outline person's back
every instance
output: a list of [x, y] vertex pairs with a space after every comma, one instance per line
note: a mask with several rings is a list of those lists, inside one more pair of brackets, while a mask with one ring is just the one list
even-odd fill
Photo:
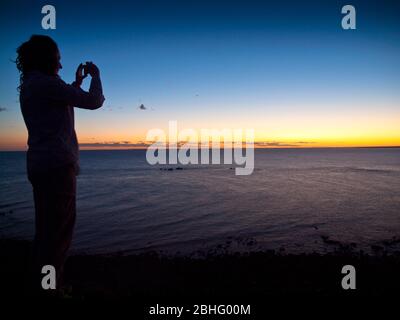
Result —
[[32, 174], [50, 170], [69, 164], [78, 164], [78, 144], [74, 128], [74, 111], [72, 106], [68, 106], [65, 102], [59, 100], [54, 91], [55, 83], [61, 81], [55, 76], [49, 76], [37, 71], [33, 71], [28, 73], [21, 87], [20, 96], [20, 101], [21, 109], [28, 131], [28, 145], [29, 147], [27, 156], [28, 172]]

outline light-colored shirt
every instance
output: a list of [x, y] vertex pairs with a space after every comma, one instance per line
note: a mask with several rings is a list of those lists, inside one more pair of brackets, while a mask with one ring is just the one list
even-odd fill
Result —
[[105, 99], [103, 95], [101, 81], [99, 76], [92, 77], [88, 93], [74, 84], [70, 85], [64, 82], [60, 77], [47, 75], [37, 71], [33, 71], [26, 74], [20, 92], [20, 103], [21, 109], [26, 126], [28, 130], [28, 141], [27, 164], [28, 174], [47, 172], [53, 169], [68, 165], [74, 165], [78, 174], [79, 170], [79, 150], [78, 143], [75, 131], [74, 118], [74, 107], [89, 109], [96, 109], [101, 107]]

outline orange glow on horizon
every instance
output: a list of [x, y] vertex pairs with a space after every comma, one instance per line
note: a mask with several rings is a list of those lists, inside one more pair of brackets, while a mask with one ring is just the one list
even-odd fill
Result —
[[[342, 137], [336, 138], [332, 138], [328, 139], [278, 139], [272, 139], [266, 140], [260, 139], [256, 139], [253, 146], [257, 149], [270, 148], [313, 148], [358, 147], [400, 147], [400, 137], [363, 137], [342, 139]], [[125, 143], [109, 143], [102, 141], [89, 141], [78, 138], [80, 143], [80, 150], [110, 150], [145, 149], [153, 143], [151, 142], [144, 142], [140, 139], [131, 140], [125, 139]], [[0, 151], [23, 151], [27, 149], [26, 139], [20, 140], [13, 139], [15, 140], [7, 142], [0, 140]], [[179, 142], [178, 147], [182, 145], [184, 142]], [[220, 143], [220, 148], [223, 148], [223, 142]], [[245, 145], [245, 141], [243, 141], [243, 146]]]
[[[250, 128], [255, 130], [255, 148], [312, 148], [335, 147], [387, 147], [400, 146], [400, 113], [386, 114], [351, 114], [328, 115], [318, 114], [292, 114], [285, 116], [268, 117], [265, 115], [261, 115], [255, 119], [254, 117], [240, 119], [236, 118], [225, 119], [223, 123], [211, 117], [208, 121], [202, 119], [178, 120], [178, 131], [188, 128], [193, 128], [199, 135], [201, 128], [222, 130], [228, 128], [234, 129], [243, 128], [243, 139], [245, 139], [245, 129]], [[163, 129], [168, 138], [168, 121], [160, 119], [155, 119], [148, 123], [125, 118], [122, 122], [99, 118], [95, 121], [87, 123], [83, 120], [78, 120], [76, 129], [81, 150], [108, 149], [143, 149], [152, 143], [145, 141], [148, 130], [152, 127]], [[27, 150], [27, 131], [22, 122], [17, 125], [9, 128], [4, 127], [0, 128], [0, 151]], [[136, 127], [131, 125], [137, 123]]]

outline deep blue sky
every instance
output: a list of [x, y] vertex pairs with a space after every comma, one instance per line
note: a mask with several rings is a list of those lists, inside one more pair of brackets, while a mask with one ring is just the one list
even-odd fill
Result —
[[[312, 139], [318, 138], [319, 122], [325, 122], [330, 131], [322, 132], [320, 136], [331, 136], [334, 130], [348, 132], [353, 120], [357, 131], [352, 138], [374, 134], [366, 131], [368, 118], [377, 132], [383, 127], [390, 127], [391, 142], [400, 137], [392, 120], [400, 115], [400, 1], [163, 1], [5, 1], [1, 2], [0, 108], [7, 108], [0, 113], [0, 147], [26, 136], [17, 101], [18, 74], [10, 59], [15, 59], [15, 49], [32, 34], [48, 34], [56, 40], [61, 50], [63, 69], [60, 76], [71, 83], [77, 65], [82, 61], [91, 60], [100, 66], [106, 98], [105, 108], [95, 113], [78, 110], [77, 115], [77, 128], [82, 142], [114, 140], [140, 140], [148, 129], [165, 125], [168, 120], [178, 120], [185, 126], [212, 127], [239, 126], [255, 127], [259, 138], [269, 140]], [[41, 30], [41, 6], [52, 3], [57, 9], [57, 30]], [[341, 30], [341, 7], [346, 4], [355, 5], [357, 12], [357, 30]], [[150, 110], [141, 111], [136, 107], [143, 102]], [[302, 129], [309, 127], [310, 121], [316, 123], [316, 130]], [[379, 123], [374, 125], [377, 115], [383, 115]], [[336, 129], [329, 119], [338, 123]]]

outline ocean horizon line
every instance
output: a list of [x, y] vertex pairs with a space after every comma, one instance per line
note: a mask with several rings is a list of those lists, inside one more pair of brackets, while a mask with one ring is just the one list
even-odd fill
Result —
[[[400, 148], [400, 144], [399, 146], [328, 146], [308, 147], [310, 146], [304, 147], [285, 146], [279, 147], [275, 146], [271, 147], [254, 147], [254, 149], [271, 149], [275, 150], [286, 149], [299, 149], [303, 150], [308, 149], [393, 149]], [[80, 148], [79, 151], [123, 151], [136, 150], [140, 151], [140, 150], [144, 151], [148, 149], [144, 147], [124, 147], [114, 146], [116, 147], [92, 148]], [[22, 150], [20, 149], [7, 149], [5, 150], [0, 150], [0, 152], [27, 152], [27, 149]], [[209, 150], [218, 149], [222, 150], [225, 148], [221, 147], [222, 148], [208, 148]], [[175, 149], [179, 150], [181, 148], [172, 148], [170, 149]], [[196, 148], [199, 150], [204, 149], [204, 148]], [[241, 148], [245, 150], [245, 147]], [[234, 147], [229, 149], [235, 149]], [[168, 150], [170, 148], [165, 148]]]

